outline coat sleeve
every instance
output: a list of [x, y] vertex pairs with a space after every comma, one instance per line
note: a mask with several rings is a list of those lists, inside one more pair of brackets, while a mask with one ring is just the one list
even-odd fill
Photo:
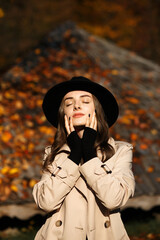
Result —
[[113, 157], [104, 163], [102, 163], [98, 157], [92, 159], [80, 167], [80, 171], [85, 178], [88, 184], [92, 189], [103, 205], [109, 209], [113, 209], [121, 207], [126, 204], [127, 200], [132, 196], [133, 196], [135, 187], [135, 182], [134, 177], [132, 171], [132, 145], [126, 143], [121, 145]]
[[[40, 181], [36, 184], [35, 185], [33, 189], [33, 196], [36, 203], [40, 208], [47, 212], [50, 212], [59, 208], [61, 205], [67, 194], [71, 191], [80, 175], [79, 171], [78, 170], [78, 166], [72, 161], [68, 158], [66, 154], [62, 153], [60, 154], [59, 155], [58, 160], [53, 162], [52, 165], [49, 166], [49, 170], [44, 172]], [[45, 159], [47, 156], [48, 148], [45, 152]]]

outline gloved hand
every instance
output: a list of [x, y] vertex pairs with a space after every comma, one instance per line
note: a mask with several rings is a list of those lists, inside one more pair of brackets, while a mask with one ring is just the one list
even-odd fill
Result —
[[85, 129], [83, 135], [82, 142], [82, 146], [83, 158], [84, 162], [86, 162], [91, 159], [97, 156], [96, 154], [96, 150], [94, 148], [94, 144], [96, 139], [97, 133], [97, 131], [92, 128], [88, 127], [85, 127]]
[[67, 157], [70, 159], [78, 165], [80, 162], [82, 155], [82, 142], [78, 135], [77, 135], [76, 131], [72, 131], [68, 136], [67, 138], [67, 142], [71, 150], [71, 152], [69, 156]]

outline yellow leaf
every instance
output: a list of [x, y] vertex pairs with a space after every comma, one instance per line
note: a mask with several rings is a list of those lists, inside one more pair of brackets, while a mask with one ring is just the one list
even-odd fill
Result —
[[18, 192], [18, 189], [16, 185], [11, 185], [11, 190], [15, 192]]
[[35, 146], [33, 143], [29, 143], [28, 146], [28, 150], [29, 152], [33, 150]]
[[157, 129], [152, 129], [151, 131], [152, 135], [157, 135], [158, 133]]
[[15, 102], [15, 107], [18, 109], [22, 109], [24, 107], [22, 102], [18, 100], [16, 101]]
[[5, 166], [5, 167], [1, 169], [1, 173], [4, 174], [8, 173], [10, 169], [10, 167], [9, 166]]
[[39, 99], [36, 101], [37, 105], [37, 106], [41, 106], [42, 105], [42, 101], [43, 100]]
[[7, 91], [6, 90], [5, 94], [4, 94], [7, 99], [13, 100], [14, 98], [14, 96], [11, 92]]
[[19, 169], [17, 168], [13, 168], [9, 170], [9, 174], [11, 175], [19, 173]]
[[38, 182], [34, 179], [32, 179], [31, 181], [30, 179], [29, 185], [32, 189], [33, 187], [33, 186]]
[[115, 69], [114, 70], [113, 69], [111, 73], [113, 74], [111, 75], [118, 75], [118, 71]]

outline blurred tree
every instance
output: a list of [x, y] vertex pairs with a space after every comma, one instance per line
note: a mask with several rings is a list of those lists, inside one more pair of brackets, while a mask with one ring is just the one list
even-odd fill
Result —
[[0, 53], [0, 65], [1, 69], [5, 69], [5, 67], [14, 62], [17, 57], [23, 55], [27, 51], [37, 45], [40, 40], [46, 34], [59, 24], [67, 20], [75, 21], [78, 25], [91, 32], [114, 42], [120, 46], [136, 52], [145, 57], [160, 63], [160, 12], [160, 0], [134, 0], [130, 1], [126, 0], [60, 0], [62, 1], [54, 0], [55, 1], [47, 0], [30, 0], [26, 1], [16, 0], [12, 0], [4, 1], [0, 0]]
[[118, 0], [114, 1], [108, 0], [83, 0], [81, 1], [77, 0], [78, 7], [77, 8], [77, 21], [79, 22], [80, 26], [93, 33], [100, 36], [104, 37], [113, 41], [120, 46], [135, 51], [139, 54], [147, 58], [151, 59], [160, 63], [159, 56], [160, 58], [160, 28], [159, 30], [160, 22], [159, 18], [160, 10], [160, 1], [143, 0], [141, 1], [135, 0], [131, 1], [123, 0]]

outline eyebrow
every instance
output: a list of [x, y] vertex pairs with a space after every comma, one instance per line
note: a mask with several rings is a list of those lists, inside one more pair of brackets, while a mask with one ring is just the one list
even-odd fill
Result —
[[[86, 94], [85, 95], [81, 95], [80, 98], [86, 97], [90, 97], [91, 99], [91, 96]], [[73, 99], [73, 97], [68, 97], [63, 100], [65, 101], [69, 99]]]

